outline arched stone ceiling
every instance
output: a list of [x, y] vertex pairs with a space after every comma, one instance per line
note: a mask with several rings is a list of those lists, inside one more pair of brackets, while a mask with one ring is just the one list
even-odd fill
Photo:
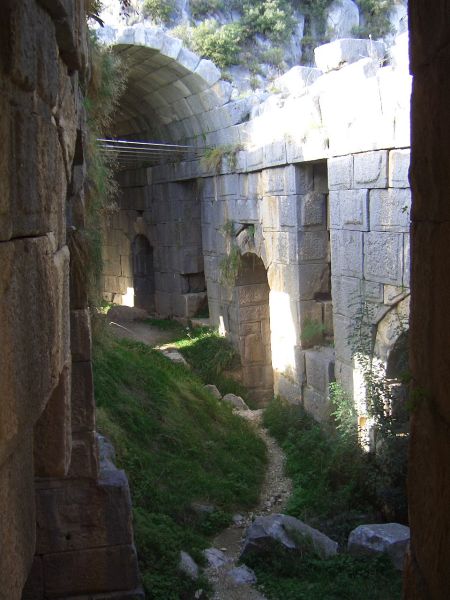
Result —
[[192, 144], [204, 147], [206, 134], [211, 134], [233, 124], [229, 118], [229, 111], [222, 107], [230, 100], [232, 87], [228, 82], [222, 81], [220, 72], [212, 62], [201, 58], [183, 46], [181, 41], [166, 34], [160, 28], [136, 26], [119, 29], [105, 27], [97, 31], [98, 38], [111, 46], [123, 59], [128, 71], [127, 87], [120, 104], [115, 123], [115, 135], [122, 138]]

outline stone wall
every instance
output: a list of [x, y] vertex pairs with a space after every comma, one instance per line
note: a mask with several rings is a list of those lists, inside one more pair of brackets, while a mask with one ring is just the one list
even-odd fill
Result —
[[[385, 49], [382, 43], [363, 40], [339, 40], [316, 49], [317, 68], [296, 67], [275, 81], [276, 93], [233, 101], [209, 64], [203, 66], [190, 54], [190, 65], [176, 41], [150, 27], [137, 26], [106, 34], [124, 58], [131, 58], [131, 87], [122, 100], [122, 114], [134, 113], [133, 123], [120, 119], [116, 134], [137, 140], [153, 134], [147, 125], [149, 110], [155, 115], [153, 130], [170, 142], [191, 144], [197, 148], [206, 145], [229, 150], [214, 168], [194, 155], [179, 162], [170, 161], [122, 176], [133, 181], [139, 171], [144, 182], [139, 188], [122, 180], [123, 195], [119, 221], [110, 225], [109, 239], [116, 239], [105, 252], [115, 256], [115, 264], [108, 262], [105, 280], [106, 298], [122, 301], [130, 283], [117, 263], [120, 244], [129, 251], [134, 234], [144, 232], [155, 249], [155, 282], [158, 313], [193, 316], [186, 304], [179, 310], [180, 282], [179, 255], [185, 255], [190, 246], [178, 242], [177, 221], [187, 205], [196, 222], [189, 221], [190, 244], [199, 263], [203, 260], [211, 323], [227, 334], [241, 352], [244, 371], [254, 373], [253, 381], [247, 378], [255, 396], [269, 396], [269, 382], [273, 381], [275, 392], [304, 405], [319, 420], [328, 418], [328, 384], [336, 377], [350, 393], [360, 392], [348, 342], [349, 332], [355, 322], [355, 307], [367, 299], [381, 327], [377, 348], [384, 362], [395, 341], [394, 330], [399, 317], [407, 313], [409, 246], [409, 193], [407, 177], [409, 162], [409, 103], [411, 79], [407, 71], [407, 34], [401, 35], [389, 53], [389, 65], [383, 66]], [[262, 259], [269, 287], [270, 338], [272, 375], [269, 362], [256, 365], [242, 334], [239, 290], [222, 282], [221, 270], [234, 248]], [[142, 60], [153, 66], [162, 61], [157, 78], [153, 70], [146, 75]], [[133, 99], [140, 88], [145, 92], [141, 112]], [[142, 214], [124, 217], [137, 201]], [[199, 238], [198, 204], [201, 208], [201, 246]], [[189, 186], [198, 181], [194, 195]], [[402, 301], [400, 313], [395, 307]]]
[[449, 317], [450, 290], [448, 276], [450, 261], [449, 230], [450, 205], [448, 201], [450, 156], [448, 141], [450, 137], [450, 120], [448, 110], [450, 91], [448, 72], [450, 61], [448, 40], [450, 36], [450, 3], [446, 0], [438, 0], [431, 5], [423, 0], [410, 2], [411, 64], [414, 80], [412, 107], [412, 144], [411, 183], [413, 196], [412, 231], [411, 367], [413, 382], [414, 409], [412, 413], [408, 488], [410, 520], [412, 534], [410, 563], [407, 574], [404, 597], [412, 600], [441, 599], [448, 597], [450, 592], [448, 569], [450, 558], [450, 518], [448, 508], [450, 500], [450, 408], [448, 380], [450, 322]]
[[0, 160], [0, 354], [0, 537], [3, 543], [0, 558], [0, 599], [5, 600], [34, 599], [76, 597], [101, 591], [103, 599], [118, 590], [137, 590], [139, 584], [130, 518], [129, 488], [124, 474], [114, 469], [99, 471], [92, 380], [90, 319], [87, 307], [87, 284], [74, 278], [69, 245], [83, 223], [85, 159], [83, 155], [83, 141], [86, 122], [82, 91], [90, 74], [84, 2], [33, 0], [14, 2], [7, 0], [2, 6], [0, 30], [0, 126], [3, 148]]

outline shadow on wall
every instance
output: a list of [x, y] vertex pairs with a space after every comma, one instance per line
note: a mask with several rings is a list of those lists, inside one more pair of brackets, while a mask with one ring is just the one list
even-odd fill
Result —
[[155, 282], [154, 269], [153, 250], [147, 238], [143, 235], [137, 235], [132, 244], [133, 283], [134, 293], [134, 306], [143, 309], [153, 313], [155, 309]]

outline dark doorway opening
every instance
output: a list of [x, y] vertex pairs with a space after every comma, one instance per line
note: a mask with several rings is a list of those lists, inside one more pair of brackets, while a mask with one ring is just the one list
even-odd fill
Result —
[[132, 244], [133, 270], [134, 304], [137, 308], [141, 308], [153, 313], [155, 309], [155, 282], [153, 256], [153, 250], [147, 238], [143, 235], [137, 235]]

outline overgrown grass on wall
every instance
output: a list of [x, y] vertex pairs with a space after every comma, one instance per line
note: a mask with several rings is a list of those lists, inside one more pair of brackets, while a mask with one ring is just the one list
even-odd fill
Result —
[[[116, 450], [118, 466], [126, 470], [131, 486], [136, 542], [147, 598], [161, 600], [176, 600], [194, 597], [194, 591], [206, 585], [204, 581], [193, 582], [178, 571], [180, 550], [188, 552], [201, 563], [201, 551], [209, 545], [209, 537], [227, 525], [233, 511], [248, 509], [256, 504], [265, 469], [265, 446], [247, 422], [233, 414], [229, 406], [222, 404], [204, 390], [203, 383], [195, 374], [184, 367], [173, 363], [147, 346], [126, 340], [107, 340], [96, 344], [94, 355], [94, 371], [98, 429], [112, 440]], [[199, 513], [193, 506], [195, 502], [214, 506], [214, 512]]]

